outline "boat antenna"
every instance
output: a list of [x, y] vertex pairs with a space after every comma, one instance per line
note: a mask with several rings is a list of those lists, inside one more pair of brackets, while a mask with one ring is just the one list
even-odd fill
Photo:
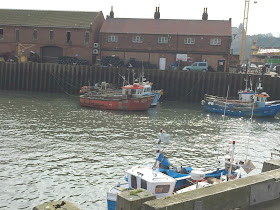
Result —
[[134, 69], [132, 69], [132, 73], [133, 77], [132, 75], [133, 79], [132, 77], [132, 82], [134, 85], [135, 79], [134, 78], [135, 74]]
[[[256, 96], [255, 95], [256, 93], [254, 93], [253, 97], [252, 106], [251, 117], [250, 120], [252, 125], [253, 120], [254, 108], [255, 102], [255, 98]], [[249, 137], [247, 143], [246, 155], [246, 159], [245, 160], [247, 161], [248, 152], [249, 146]], [[252, 88], [252, 83], [250, 80], [251, 86], [251, 90]], [[254, 91], [256, 92], [258, 90]]]
[[[227, 102], [229, 93], [229, 84], [228, 86], [226, 100], [224, 108], [223, 121], [223, 123], [224, 125], [225, 115]], [[218, 165], [220, 163], [219, 159], [220, 153], [220, 148], [219, 150], [221, 143], [221, 141], [219, 141], [218, 148], [218, 152], [217, 159]]]
[[125, 76], [122, 76], [122, 75], [118, 73], [119, 75], [123, 80], [123, 86], [125, 86], [125, 81], [126, 83]]
[[[161, 139], [159, 135], [158, 147], [156, 159], [154, 164], [152, 168], [155, 169], [161, 164], [159, 162], [158, 159], [161, 152]], [[160, 132], [161, 133], [164, 131], [161, 129]]]
[[228, 86], [227, 93], [226, 100], [225, 104], [224, 109], [223, 121], [224, 121], [226, 109], [227, 101], [228, 101], [229, 89], [229, 84]]
[[231, 175], [233, 162], [234, 159], [233, 159], [235, 147], [235, 141], [233, 141], [232, 146], [231, 156], [230, 161], [230, 167], [228, 173], [227, 179], [228, 181]]

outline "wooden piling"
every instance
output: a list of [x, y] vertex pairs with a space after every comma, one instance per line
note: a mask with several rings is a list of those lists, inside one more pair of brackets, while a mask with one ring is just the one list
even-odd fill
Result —
[[[72, 94], [78, 94], [78, 90], [84, 85], [92, 85], [105, 81], [113, 84], [118, 87], [122, 86], [123, 80], [119, 74], [125, 77], [132, 85], [133, 81], [133, 73], [132, 69], [111, 67], [109, 68], [98, 66], [75, 66], [54, 64], [32, 63], [2, 63], [0, 65], [0, 90], [21, 90], [32, 91], [65, 92]], [[161, 100], [181, 100], [189, 102], [200, 102], [203, 98], [205, 93], [222, 96], [226, 96], [228, 85], [230, 86], [229, 97], [236, 97], [238, 90], [245, 89], [245, 82], [246, 74], [239, 74], [212, 72], [188, 72], [176, 70], [164, 71], [163, 70], [133, 69], [137, 78], [143, 71], [145, 77], [148, 81], [153, 83], [153, 89], [164, 89], [164, 94]], [[280, 99], [280, 78], [267, 75], [250, 75], [253, 85], [253, 90], [258, 83], [258, 79], [261, 78], [264, 90], [270, 94], [272, 100]], [[250, 79], [247, 85], [250, 86]]]

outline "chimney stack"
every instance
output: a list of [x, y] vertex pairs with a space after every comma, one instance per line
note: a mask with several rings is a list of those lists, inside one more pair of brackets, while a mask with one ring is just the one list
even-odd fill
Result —
[[202, 15], [202, 20], [208, 20], [208, 15], [207, 8], [204, 8], [204, 11]]
[[113, 6], [111, 6], [110, 17], [110, 18], [114, 18]]
[[160, 19], [160, 16], [159, 7], [156, 7], [156, 10], [154, 14], [154, 19]]

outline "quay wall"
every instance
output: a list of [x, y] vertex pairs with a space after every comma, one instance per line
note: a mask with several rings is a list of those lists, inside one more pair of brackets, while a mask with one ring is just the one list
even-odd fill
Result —
[[[153, 83], [153, 89], [163, 89], [164, 93], [163, 98], [170, 100], [180, 100], [190, 102], [199, 102], [204, 98], [204, 94], [208, 94], [222, 96], [226, 96], [229, 86], [229, 97], [236, 97], [238, 90], [245, 89], [245, 84], [244, 79], [246, 78], [246, 74], [239, 74], [219, 72], [190, 72], [171, 70], [173, 71], [131, 69], [110, 67], [76, 65], [66, 65], [42, 63], [8, 63], [0, 62], [0, 90], [21, 90], [47, 92], [65, 92], [71, 94], [78, 94], [81, 86], [88, 85], [93, 85], [96, 83], [105, 81], [113, 84], [118, 87], [122, 86], [123, 80], [120, 76], [124, 76], [131, 84], [133, 77], [133, 71], [136, 79], [142, 71], [146, 79]], [[280, 98], [280, 78], [267, 75], [250, 75], [254, 89], [260, 76], [265, 91], [271, 96], [270, 100], [276, 100]]]
[[[147, 201], [143, 199], [143, 202], [140, 208], [136, 208], [143, 210], [183, 210], [187, 209], [194, 210], [214, 210], [218, 209], [221, 210], [238, 209], [259, 210], [263, 209], [270, 210], [279, 209], [280, 203], [280, 160], [271, 160], [264, 162], [262, 173], [255, 175], [242, 178], [237, 180], [226, 182], [187, 192], [162, 198]], [[130, 196], [121, 193], [122, 199], [122, 205], [127, 206], [133, 205]], [[137, 204], [141, 203], [142, 198], [138, 196]], [[132, 207], [126, 209], [137, 209]], [[121, 208], [117, 208], [117, 210], [121, 210]]]

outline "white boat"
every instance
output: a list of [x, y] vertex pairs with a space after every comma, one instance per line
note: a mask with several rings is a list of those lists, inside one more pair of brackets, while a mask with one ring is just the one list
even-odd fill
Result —
[[178, 168], [172, 168], [170, 165], [168, 166], [169, 161], [162, 155], [161, 148], [161, 142], [169, 142], [169, 135], [163, 131], [161, 131], [158, 146], [158, 154], [154, 166], [135, 166], [127, 171], [126, 180], [127, 182], [123, 184], [118, 184], [110, 189], [107, 195], [108, 210], [115, 210], [117, 199], [117, 194], [125, 190], [134, 189], [144, 189], [156, 196], [156, 198], [160, 198], [174, 194], [185, 192], [199, 188], [206, 187], [225, 181], [233, 180], [241, 178], [240, 168], [243, 164], [243, 162], [238, 162], [234, 160], [233, 153], [234, 155], [235, 142], [233, 142], [231, 156], [227, 155], [225, 158], [225, 168], [221, 169], [216, 169], [212, 171], [207, 171], [201, 168], [181, 167], [179, 171]]

